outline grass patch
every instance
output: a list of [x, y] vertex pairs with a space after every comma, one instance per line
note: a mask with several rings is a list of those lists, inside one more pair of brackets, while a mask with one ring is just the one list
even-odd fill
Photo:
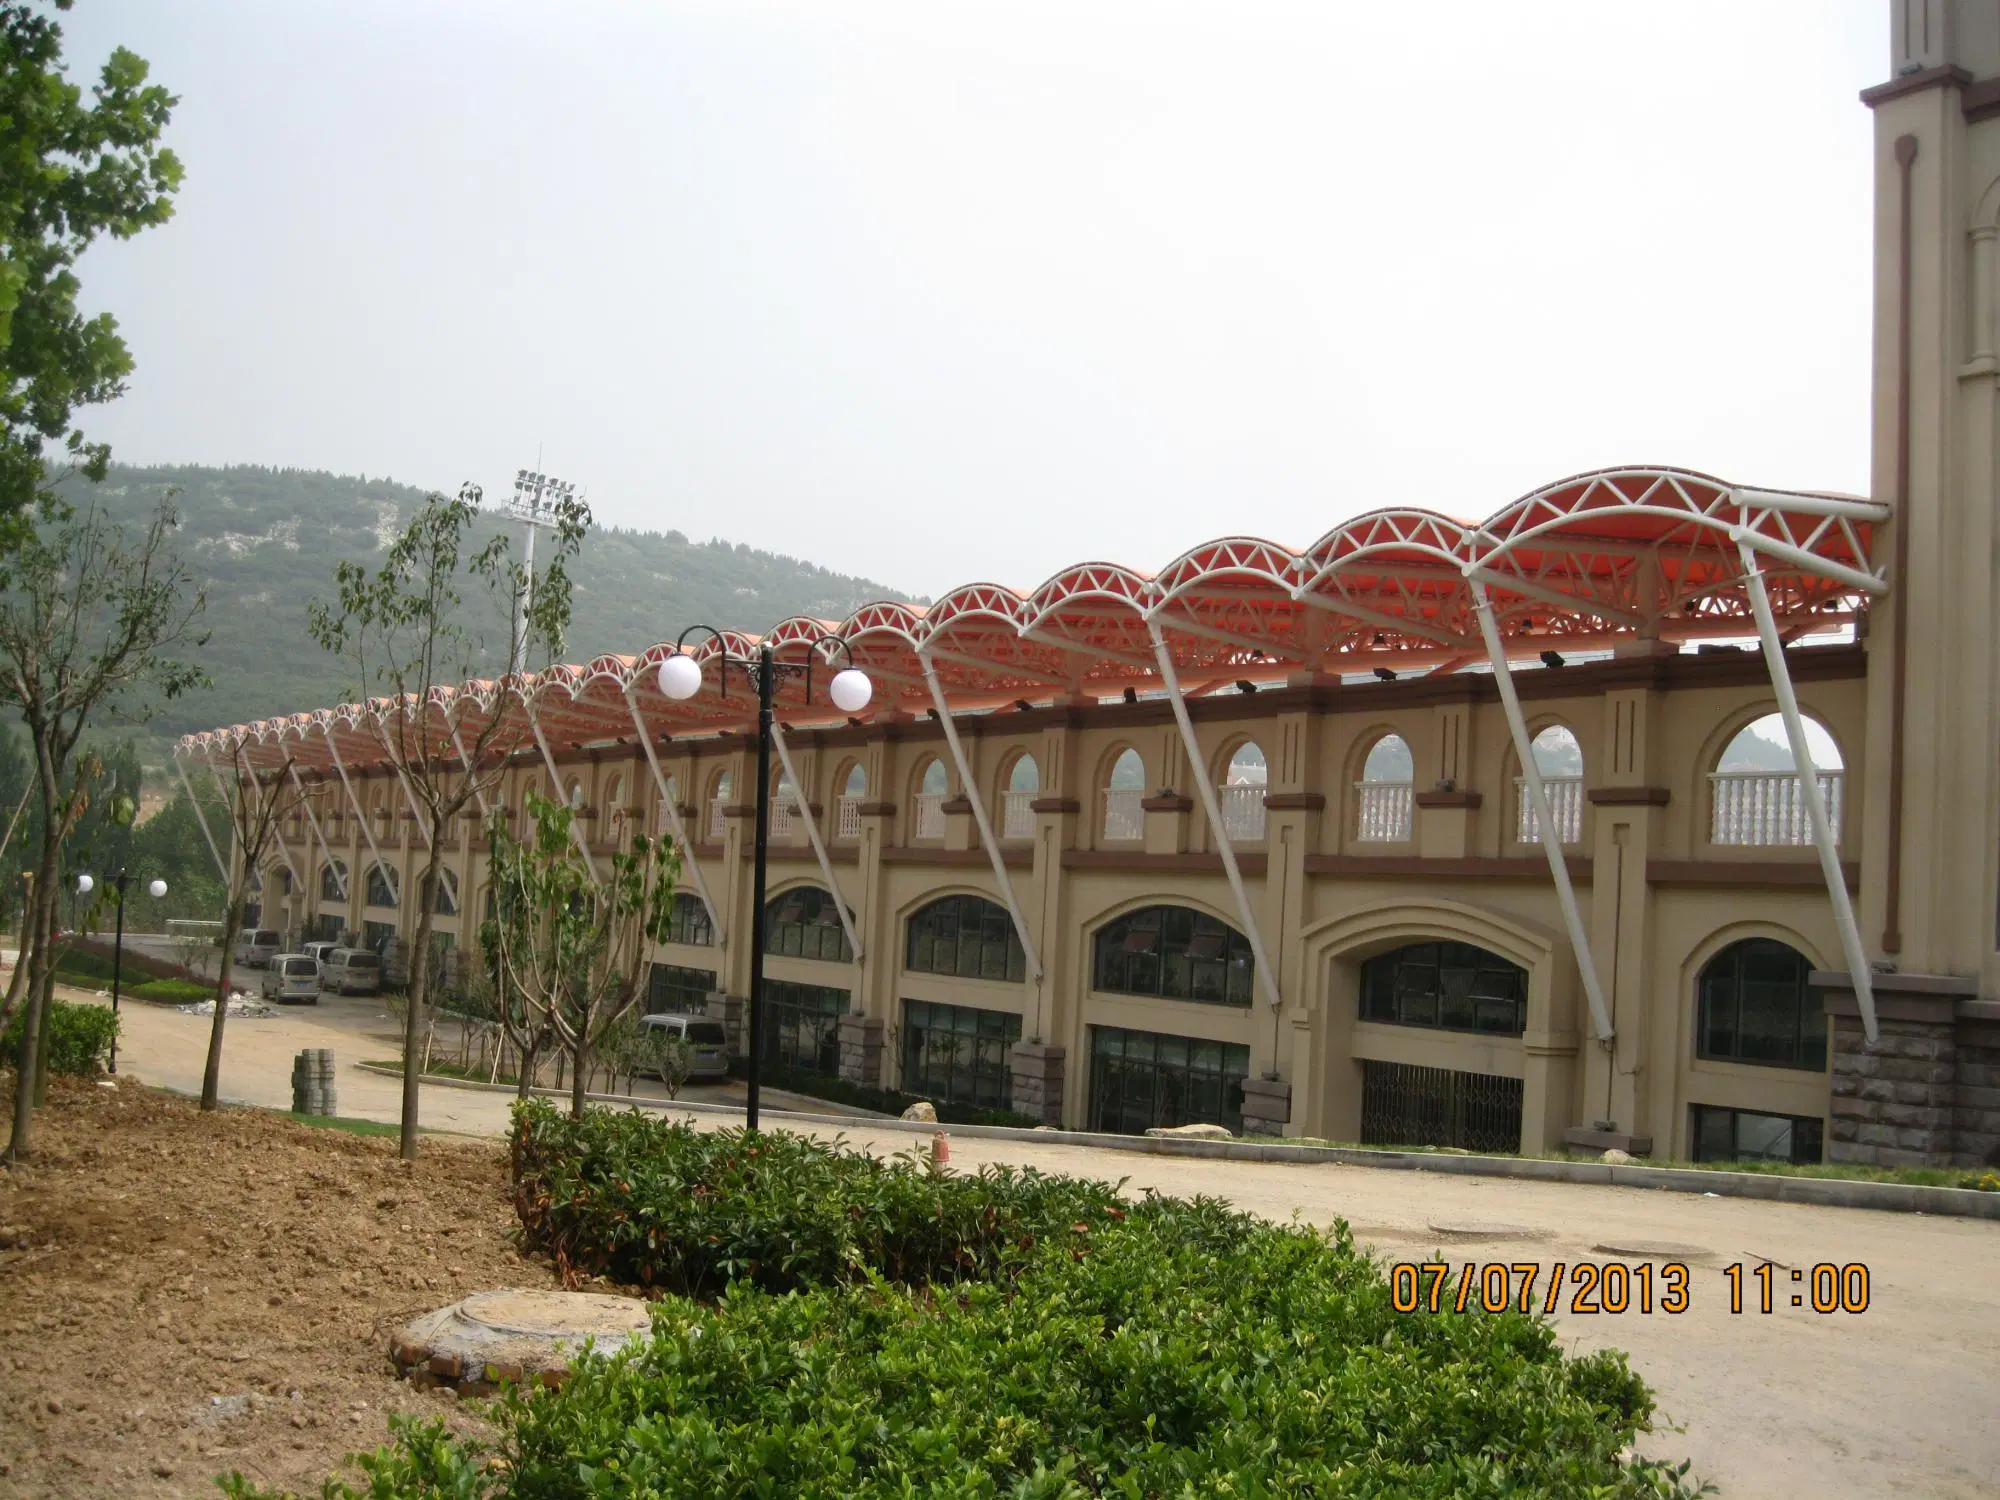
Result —
[[333, 1117], [306, 1115], [290, 1111], [279, 1111], [294, 1122], [309, 1127], [335, 1130], [359, 1136], [374, 1137], [400, 1137], [399, 1125], [353, 1117]]

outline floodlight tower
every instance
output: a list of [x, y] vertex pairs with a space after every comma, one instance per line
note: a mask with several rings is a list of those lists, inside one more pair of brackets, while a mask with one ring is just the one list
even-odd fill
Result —
[[540, 472], [523, 469], [517, 472], [512, 499], [505, 504], [506, 515], [523, 524], [525, 569], [510, 671], [518, 675], [525, 667], [527, 616], [531, 600], [535, 535], [538, 530], [551, 528], [556, 524], [553, 513], [559, 504], [575, 496], [575, 485]]

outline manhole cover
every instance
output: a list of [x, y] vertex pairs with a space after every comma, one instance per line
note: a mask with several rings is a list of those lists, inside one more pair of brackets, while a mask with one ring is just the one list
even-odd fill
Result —
[[1602, 1243], [1591, 1246], [1592, 1253], [1625, 1258], [1685, 1262], [1710, 1260], [1714, 1253], [1708, 1249], [1697, 1245], [1674, 1242], [1652, 1241]]
[[1457, 1241], [1504, 1240], [1522, 1239], [1537, 1240], [1549, 1238], [1547, 1232], [1521, 1225], [1490, 1221], [1467, 1220], [1434, 1222], [1428, 1224], [1427, 1228], [1442, 1239]]
[[567, 1374], [570, 1359], [588, 1339], [598, 1351], [609, 1352], [650, 1328], [650, 1310], [644, 1301], [600, 1294], [508, 1289], [477, 1294], [413, 1320], [393, 1337], [390, 1354], [400, 1372], [419, 1385], [449, 1384], [466, 1394], [483, 1394], [506, 1382], [556, 1384]]

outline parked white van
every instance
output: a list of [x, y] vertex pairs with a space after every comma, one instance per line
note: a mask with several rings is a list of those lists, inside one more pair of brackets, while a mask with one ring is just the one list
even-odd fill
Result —
[[239, 934], [233, 960], [235, 966], [245, 968], [264, 968], [282, 947], [282, 934], [272, 929], [257, 928], [245, 930]]
[[336, 948], [327, 955], [323, 965], [324, 987], [338, 994], [374, 994], [380, 990], [382, 961], [379, 955], [364, 949]]
[[294, 1002], [318, 1004], [320, 992], [320, 968], [317, 960], [306, 954], [281, 954], [270, 958], [261, 981], [261, 991], [264, 999], [279, 1003]]
[[662, 1013], [643, 1016], [640, 1023], [646, 1027], [679, 1035], [687, 1042], [689, 1053], [688, 1080], [727, 1078], [729, 1070], [726, 1031], [720, 1022], [681, 1014]]

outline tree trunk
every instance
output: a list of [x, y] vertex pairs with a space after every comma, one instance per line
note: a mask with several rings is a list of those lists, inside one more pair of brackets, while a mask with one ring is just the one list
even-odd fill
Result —
[[206, 1113], [218, 1107], [219, 1078], [229, 990], [233, 972], [233, 948], [241, 929], [244, 898], [232, 890], [226, 914], [214, 1011], [199, 1108]]
[[585, 1108], [588, 1079], [588, 1044], [586, 1031], [580, 1026], [572, 1043], [572, 1089], [571, 1108], [573, 1118], [580, 1118]]
[[406, 1008], [399, 1149], [401, 1160], [415, 1160], [418, 1154], [421, 1073], [429, 1051], [423, 1040], [427, 1031], [428, 991], [431, 957], [431, 937], [435, 899], [433, 887], [439, 876], [442, 854], [439, 842], [441, 833], [434, 819], [429, 831], [428, 853], [424, 870], [416, 884], [419, 915], [410, 970], [409, 1002]]
[[24, 939], [32, 939], [32, 947], [25, 944], [21, 961], [29, 964], [26, 1007], [21, 1048], [17, 1058], [16, 1100], [12, 1132], [5, 1159], [10, 1162], [26, 1161], [32, 1150], [34, 1109], [41, 1093], [41, 1062], [50, 988], [53, 929], [56, 910], [56, 879], [61, 839], [67, 819], [57, 819], [58, 771], [45, 727], [34, 734], [38, 776], [44, 815], [42, 844], [30, 909], [34, 915], [24, 922]]

